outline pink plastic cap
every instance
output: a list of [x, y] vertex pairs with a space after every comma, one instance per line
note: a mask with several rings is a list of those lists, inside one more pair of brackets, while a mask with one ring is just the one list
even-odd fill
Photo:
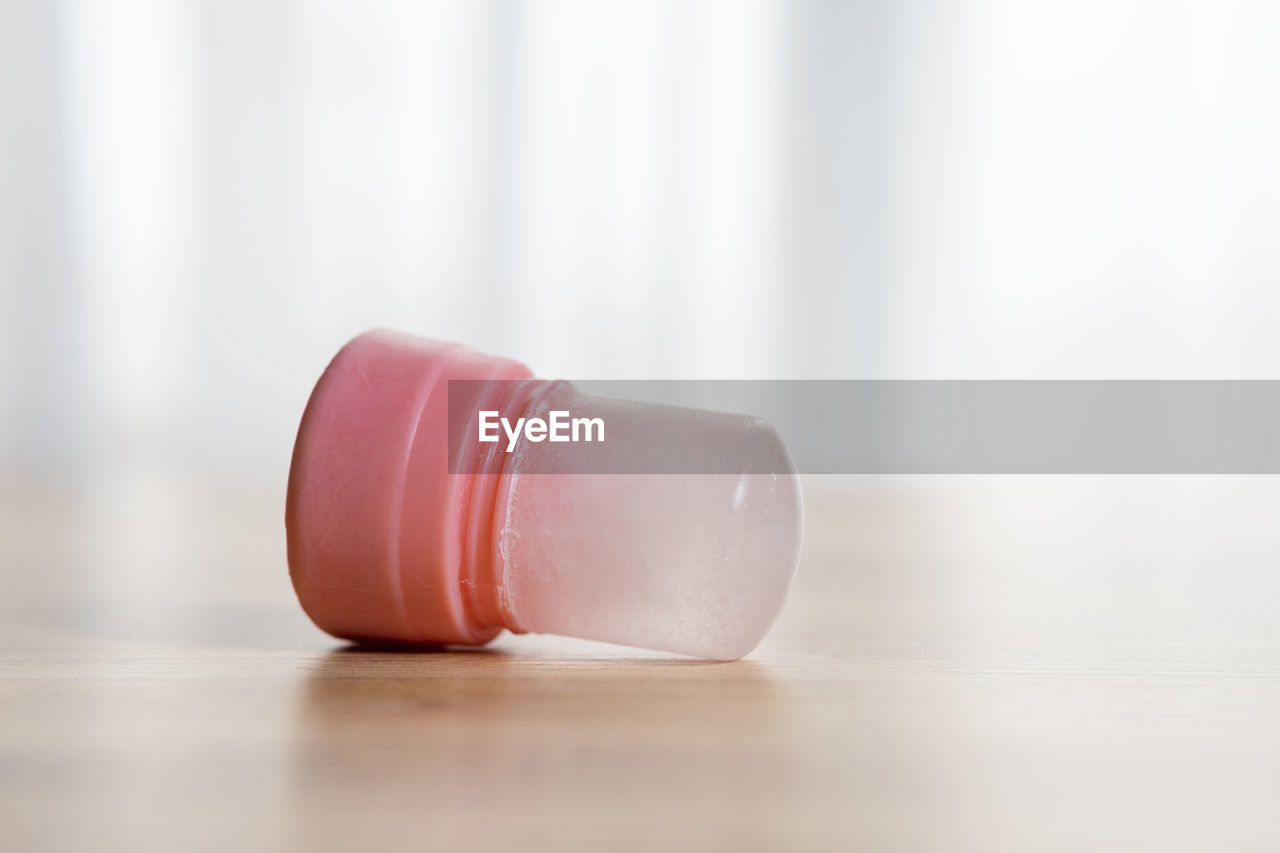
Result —
[[429, 644], [489, 642], [503, 626], [485, 623], [464, 591], [461, 574], [471, 478], [447, 472], [448, 380], [453, 379], [518, 379], [532, 377], [528, 369], [516, 361], [489, 356], [468, 348], [377, 329], [359, 336], [343, 347], [320, 378], [303, 415], [293, 454], [286, 507], [286, 526], [291, 577], [302, 606], [316, 624], [333, 635], [353, 640]]

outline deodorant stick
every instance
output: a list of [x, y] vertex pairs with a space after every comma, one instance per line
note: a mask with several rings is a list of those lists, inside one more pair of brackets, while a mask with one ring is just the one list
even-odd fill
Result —
[[588, 396], [569, 383], [537, 380], [523, 364], [463, 347], [380, 330], [362, 334], [344, 346], [321, 375], [303, 414], [293, 454], [285, 511], [291, 580], [304, 610], [318, 627], [335, 636], [359, 642], [431, 645], [484, 645], [503, 631], [549, 633], [723, 660], [739, 659], [757, 646], [777, 617], [796, 572], [802, 536], [802, 499], [796, 471], [776, 430], [758, 418]]

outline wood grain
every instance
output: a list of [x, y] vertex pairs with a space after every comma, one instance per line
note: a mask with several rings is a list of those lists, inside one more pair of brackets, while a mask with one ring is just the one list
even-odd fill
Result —
[[198, 484], [161, 470], [8, 487], [0, 507], [0, 850], [356, 849], [743, 850], [1280, 850], [1280, 538], [1280, 479], [817, 479], [807, 483], [807, 539], [801, 574], [782, 620], [761, 649], [742, 663], [715, 664], [549, 637], [503, 637], [490, 649], [399, 653], [348, 648], [314, 631], [293, 601], [284, 562], [280, 490]]

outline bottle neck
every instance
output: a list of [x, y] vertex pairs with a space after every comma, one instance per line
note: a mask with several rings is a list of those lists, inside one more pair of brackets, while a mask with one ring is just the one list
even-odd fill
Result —
[[497, 535], [502, 519], [496, 517], [511, 482], [509, 466], [515, 454], [506, 452], [506, 437], [501, 435], [498, 441], [482, 444], [469, 438], [477, 434], [479, 412], [496, 411], [511, 423], [528, 416], [553, 382], [539, 379], [495, 380], [482, 388], [476, 400], [475, 410], [465, 422], [469, 433], [460, 440], [455, 475], [461, 524], [459, 548], [459, 583], [467, 618], [475, 627], [483, 629], [506, 629], [516, 633], [525, 632], [512, 615], [504, 582], [505, 560], [497, 545]]

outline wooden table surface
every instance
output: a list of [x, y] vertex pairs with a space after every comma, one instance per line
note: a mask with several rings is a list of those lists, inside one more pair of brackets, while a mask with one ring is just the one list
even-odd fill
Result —
[[345, 647], [311, 628], [293, 599], [284, 562], [281, 489], [193, 483], [161, 470], [104, 474], [56, 484], [9, 484], [0, 500], [0, 850], [382, 849], [553, 850], [1280, 850], [1280, 479], [924, 478], [807, 481], [806, 551], [790, 603], [767, 642], [746, 661], [718, 664], [547, 637], [504, 637], [486, 650], [388, 654]]

